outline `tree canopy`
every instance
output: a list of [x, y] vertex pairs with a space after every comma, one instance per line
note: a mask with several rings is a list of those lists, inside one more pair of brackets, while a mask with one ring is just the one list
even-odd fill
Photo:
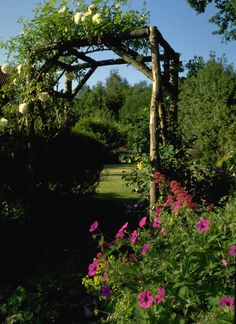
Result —
[[211, 17], [209, 21], [217, 25], [219, 30], [214, 31], [214, 34], [218, 34], [223, 36], [226, 41], [236, 40], [236, 4], [235, 0], [186, 0], [189, 4], [196, 12], [201, 13], [205, 12], [206, 9], [209, 4], [214, 3], [217, 11], [215, 15]]
[[236, 74], [232, 67], [228, 65], [224, 58], [218, 60], [212, 55], [208, 62], [203, 64], [201, 59], [201, 68], [198, 64], [199, 60], [196, 61], [198, 69], [194, 73], [190, 73], [186, 80], [182, 83], [180, 94], [178, 122], [183, 139], [188, 142], [193, 149], [193, 158], [207, 167], [214, 165], [220, 166], [223, 162], [235, 157], [235, 135], [236, 129], [235, 125], [236, 107]]

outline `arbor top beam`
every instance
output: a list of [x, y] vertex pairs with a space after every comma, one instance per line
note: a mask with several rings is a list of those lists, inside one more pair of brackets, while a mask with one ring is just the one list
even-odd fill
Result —
[[[156, 30], [158, 43], [164, 50], [166, 55], [167, 55], [171, 58], [175, 59], [179, 54], [174, 51], [174, 50], [164, 38], [156, 26], [152, 27], [148, 27], [144, 28], [125, 32], [115, 35], [108, 34], [104, 36], [88, 39], [74, 39], [61, 41], [50, 45], [38, 48], [34, 52], [33, 50], [33, 55], [37, 55], [37, 53], [42, 52], [54, 51], [62, 53], [68, 50], [68, 48], [74, 48], [79, 49], [85, 47], [89, 47], [96, 46], [100, 47], [103, 45], [107, 46], [110, 42], [121, 41], [125, 41], [137, 39], [149, 39], [150, 35], [150, 29], [155, 28]], [[99, 48], [96, 50], [99, 51]]]

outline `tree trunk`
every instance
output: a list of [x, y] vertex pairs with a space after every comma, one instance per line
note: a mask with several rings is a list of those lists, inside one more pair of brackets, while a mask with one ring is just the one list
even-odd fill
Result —
[[150, 27], [150, 38], [152, 61], [152, 77], [153, 81], [152, 86], [152, 91], [150, 109], [150, 121], [149, 125], [150, 133], [150, 160], [151, 168], [150, 191], [150, 216], [153, 215], [158, 193], [157, 190], [154, 179], [155, 172], [160, 169], [159, 143], [159, 132], [158, 128], [159, 124], [158, 108], [161, 102], [161, 85], [159, 65], [159, 52], [158, 48], [156, 31], [156, 27]]

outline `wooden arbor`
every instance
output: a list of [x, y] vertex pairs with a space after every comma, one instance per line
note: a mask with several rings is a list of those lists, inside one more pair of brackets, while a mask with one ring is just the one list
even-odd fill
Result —
[[[86, 82], [98, 67], [122, 64], [128, 64], [132, 66], [143, 73], [146, 77], [152, 81], [152, 91], [150, 107], [150, 159], [151, 167], [150, 190], [150, 212], [151, 214], [157, 198], [157, 190], [154, 180], [154, 175], [156, 171], [160, 170], [159, 143], [165, 144], [166, 138], [166, 125], [162, 94], [163, 88], [169, 93], [169, 100], [171, 116], [174, 119], [176, 115], [176, 111], [178, 92], [178, 78], [179, 54], [174, 51], [155, 26], [127, 32], [117, 35], [108, 35], [105, 37], [86, 40], [73, 39], [64, 41], [39, 50], [40, 51], [54, 53], [50, 57], [41, 67], [36, 75], [31, 75], [35, 82], [42, 81], [46, 73], [56, 67], [62, 72], [57, 81], [65, 73], [65, 87], [63, 91], [52, 90], [55, 96], [64, 98], [72, 101]], [[143, 55], [132, 49], [127, 45], [127, 41], [143, 39], [148, 45], [150, 51], [149, 55]], [[96, 60], [90, 56], [92, 53], [104, 51], [109, 49], [119, 57], [114, 59]], [[71, 73], [75, 74], [83, 71], [82, 76], [73, 90], [72, 83]], [[38, 54], [36, 50], [31, 57], [33, 63]]]

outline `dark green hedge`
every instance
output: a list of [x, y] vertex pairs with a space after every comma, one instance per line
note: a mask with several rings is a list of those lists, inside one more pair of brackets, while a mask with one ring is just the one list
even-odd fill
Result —
[[11, 197], [18, 198], [29, 194], [51, 192], [84, 194], [93, 192], [99, 180], [100, 174], [103, 167], [104, 147], [93, 138], [80, 134], [76, 135], [68, 134], [59, 135], [52, 138], [40, 136], [35, 136], [30, 138], [21, 134], [2, 134], [0, 137], [0, 192], [2, 197]]

